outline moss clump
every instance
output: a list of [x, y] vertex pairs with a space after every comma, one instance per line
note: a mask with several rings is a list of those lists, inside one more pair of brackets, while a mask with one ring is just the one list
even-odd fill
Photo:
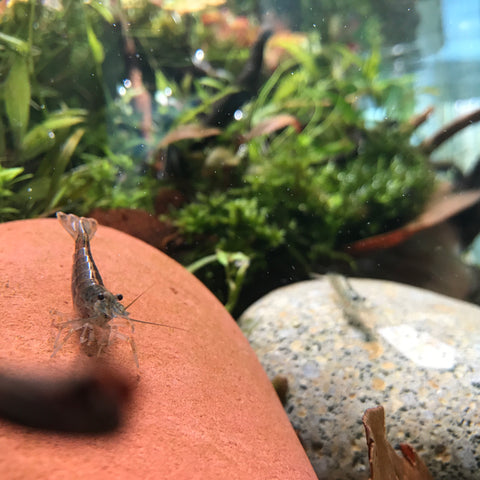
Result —
[[[194, 247], [198, 254], [210, 254], [217, 246], [226, 251], [240, 251], [249, 256], [251, 263], [249, 280], [253, 283], [259, 270], [273, 271], [288, 278], [292, 269], [306, 273], [320, 264], [324, 267], [338, 256], [347, 243], [401, 226], [421, 211], [434, 186], [434, 176], [425, 153], [411, 142], [413, 129], [407, 121], [412, 93], [407, 79], [383, 80], [379, 73], [380, 57], [375, 50], [368, 56], [360, 56], [343, 47], [335, 46], [325, 47], [313, 38], [304, 46], [287, 45], [291, 56], [267, 81], [254, 101], [244, 107], [241, 120], [233, 123], [215, 143], [231, 150], [229, 175], [225, 176], [225, 168], [210, 169], [208, 181], [193, 178], [194, 190], [200, 192], [191, 204], [176, 212], [176, 224], [192, 243], [202, 237], [201, 250]], [[278, 115], [290, 114], [302, 127], [289, 126], [272, 134], [262, 134], [261, 128], [234, 152], [231, 147], [241, 132], [254, 131], [255, 126], [275, 121]], [[182, 151], [189, 159], [191, 144], [187, 143]], [[381, 117], [381, 121], [371, 121], [372, 112]], [[208, 158], [208, 147], [203, 158]]]

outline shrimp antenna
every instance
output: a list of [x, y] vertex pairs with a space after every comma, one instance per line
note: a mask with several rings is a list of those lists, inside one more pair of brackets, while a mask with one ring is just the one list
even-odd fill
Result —
[[158, 323], [146, 321], [135, 319], [128, 317], [123, 317], [130, 321], [146, 324], [159, 326], [186, 331], [188, 331], [188, 330], [183, 328], [169, 325], [165, 324]]
[[[127, 319], [134, 322], [152, 325], [161, 326], [175, 329], [180, 330], [187, 331], [189, 330], [179, 327], [177, 327], [165, 324], [158, 323], [145, 321], [131, 318], [132, 317], [124, 317]], [[149, 290], [153, 287], [153, 284], [146, 289], [134, 298], [125, 308], [126, 309], [127, 309], [134, 303]]]
[[148, 287], [136, 297], [126, 306], [125, 305], [125, 309], [127, 309], [133, 304], [142, 296], [149, 290], [153, 287], [153, 284]]

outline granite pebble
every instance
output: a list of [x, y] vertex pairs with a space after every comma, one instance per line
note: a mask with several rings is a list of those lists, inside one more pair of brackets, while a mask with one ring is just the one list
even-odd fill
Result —
[[480, 479], [480, 307], [414, 287], [384, 281], [326, 276], [310, 281], [297, 283], [274, 291], [262, 298], [243, 313], [239, 323], [270, 377], [283, 376], [289, 381], [285, 408], [302, 441], [319, 479], [358, 480], [368, 478], [369, 470], [366, 443], [361, 418], [366, 409], [378, 405], [385, 406], [387, 437], [394, 447], [401, 443], [409, 443], [417, 450], [436, 480]]

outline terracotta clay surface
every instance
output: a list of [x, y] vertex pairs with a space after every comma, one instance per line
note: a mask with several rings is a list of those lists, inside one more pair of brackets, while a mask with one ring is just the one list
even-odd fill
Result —
[[[0, 421], [0, 470], [2, 479], [201, 479], [315, 479], [315, 475], [268, 379], [248, 343], [233, 320], [209, 291], [183, 268], [163, 254], [139, 240], [101, 225], [92, 243], [93, 254], [106, 286], [114, 293], [123, 293], [125, 306], [143, 291], [151, 287], [129, 310], [133, 318], [180, 327], [186, 331], [136, 323], [135, 336], [140, 367], [136, 368], [129, 345], [121, 340], [109, 346], [98, 360], [112, 371], [124, 375], [132, 386], [131, 399], [119, 430], [111, 435], [81, 436], [43, 432]], [[73, 335], [56, 356], [50, 358], [57, 330], [52, 326], [53, 310], [60, 311], [64, 321], [74, 317], [70, 288], [73, 241], [55, 219], [39, 219], [0, 224], [0, 307], [2, 314], [0, 341], [0, 373], [39, 374], [55, 377], [75, 376], [91, 367], [93, 361], [79, 348], [79, 334]]]

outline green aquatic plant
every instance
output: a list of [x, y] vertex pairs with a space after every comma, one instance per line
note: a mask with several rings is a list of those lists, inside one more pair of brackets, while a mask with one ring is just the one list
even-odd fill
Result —
[[[11, 219], [49, 215], [58, 208], [66, 208], [80, 214], [87, 213], [92, 206], [152, 208], [153, 199], [158, 188], [150, 169], [155, 148], [176, 117], [193, 118], [207, 110], [215, 98], [211, 96], [212, 89], [220, 89], [219, 96], [229, 89], [225, 82], [216, 78], [193, 78], [191, 58], [197, 47], [212, 37], [198, 17], [186, 14], [179, 23], [170, 14], [149, 2], [137, 2], [124, 10], [117, 3], [63, 1], [57, 2], [29, 1], [12, 3], [0, 14], [0, 79], [3, 87], [0, 91], [0, 164], [3, 169], [12, 169], [9, 174], [22, 171], [14, 181], [2, 182], [2, 207], [0, 222]], [[153, 100], [153, 91], [163, 92], [168, 86], [171, 97], [182, 103], [181, 108], [152, 101], [153, 119], [148, 126], [150, 137], [143, 130], [145, 112], [135, 106], [136, 97], [145, 89]], [[162, 72], [168, 67], [188, 72], [177, 83]], [[235, 57], [225, 49], [218, 48], [219, 64]], [[131, 80], [133, 67], [143, 76], [143, 84]], [[195, 95], [202, 101], [191, 102]], [[119, 94], [120, 86], [127, 93]], [[131, 57], [139, 60], [132, 64]], [[170, 48], [157, 48], [167, 44]]]
[[75, 211], [82, 215], [86, 215], [95, 208], [109, 209], [130, 207], [153, 211], [153, 197], [152, 193], [156, 188], [157, 182], [148, 175], [139, 175], [138, 167], [129, 155], [116, 154], [107, 151], [103, 156], [85, 154], [81, 155], [82, 163], [68, 172], [63, 177], [62, 182], [52, 203], [57, 210], [62, 205], [68, 203], [69, 210]]
[[[359, 55], [340, 45], [324, 46], [313, 36], [306, 45], [285, 44], [291, 55], [270, 77], [253, 100], [242, 108], [241, 118], [228, 126], [213, 145], [204, 147], [204, 162], [222, 147], [223, 162], [218, 160], [215, 168], [208, 168], [209, 179], [193, 177], [194, 191], [198, 192], [193, 202], [174, 213], [176, 224], [184, 236], [193, 244], [200, 238], [200, 246], [195, 248], [199, 255], [211, 256], [217, 246], [226, 251], [245, 253], [251, 261], [246, 282], [252, 284], [260, 270], [278, 270], [287, 276], [290, 269], [305, 273], [343, 257], [342, 249], [350, 242], [398, 227], [420, 212], [433, 189], [434, 177], [425, 153], [410, 140], [414, 129], [408, 122], [413, 102], [408, 78], [385, 80], [380, 76], [380, 56], [376, 48], [368, 55]], [[285, 114], [297, 120], [281, 128], [275, 134], [267, 125]], [[179, 147], [189, 158], [191, 145], [179, 142]]]
[[242, 252], [226, 252], [217, 248], [214, 254], [203, 257], [186, 267], [192, 273], [196, 273], [203, 268], [216, 262], [224, 268], [225, 282], [227, 288], [227, 292], [225, 306], [227, 310], [232, 311], [236, 305], [242, 289], [250, 263], [250, 258]]
[[214, 239], [216, 247], [229, 252], [240, 251], [251, 257], [264, 251], [276, 247], [283, 242], [284, 233], [281, 229], [265, 221], [269, 213], [267, 208], [261, 206], [261, 201], [254, 197], [247, 198], [243, 195], [247, 192], [240, 190], [226, 193], [198, 194], [196, 201], [187, 205], [181, 210], [177, 224], [184, 235], [196, 235], [201, 234]]
[[[301, 275], [340, 256], [346, 243], [384, 231], [409, 220], [421, 209], [433, 186], [433, 177], [425, 154], [411, 143], [412, 130], [407, 121], [412, 112], [413, 94], [408, 78], [383, 79], [377, 39], [368, 55], [336, 43], [324, 44], [317, 33], [275, 40], [277, 48], [283, 49], [282, 59], [268, 77], [259, 75], [252, 84], [237, 81], [252, 55], [245, 43], [233, 49], [236, 39], [228, 34], [228, 16], [223, 12], [214, 28], [204, 23], [199, 15], [185, 15], [177, 25], [172, 16], [152, 5], [120, 11], [112, 3], [63, 1], [54, 8], [32, 1], [14, 3], [0, 19], [0, 73], [4, 88], [0, 92], [0, 220], [48, 215], [59, 208], [85, 215], [94, 208], [134, 207], [153, 211], [156, 192], [167, 183], [181, 190], [188, 202], [169, 215], [188, 247], [179, 258], [186, 264], [202, 265], [196, 272], [233, 309], [242, 285], [248, 289], [263, 272], [272, 272], [289, 279], [293, 268]], [[210, 114], [227, 106], [233, 98], [238, 111], [218, 123]], [[206, 57], [197, 65], [192, 58], [199, 48]], [[142, 93], [149, 107], [143, 110], [135, 103]], [[133, 51], [127, 49], [137, 48], [136, 63], [125, 66]], [[167, 42], [173, 42], [172, 49], [155, 48]], [[221, 28], [228, 35], [219, 39]]]
[[0, 165], [0, 219], [3, 217], [13, 216], [18, 214], [18, 210], [9, 204], [8, 199], [12, 194], [12, 187], [14, 183], [22, 180], [23, 168], [19, 167], [5, 168]]
[[33, 216], [48, 213], [55, 207], [53, 200], [58, 197], [58, 190], [62, 184], [64, 173], [68, 170], [80, 144], [89, 136], [87, 125], [94, 118], [89, 108], [98, 103], [97, 89], [91, 84], [97, 81], [89, 72], [90, 50], [87, 42], [82, 41], [85, 36], [85, 23], [81, 21], [84, 7], [74, 2], [65, 2], [65, 9], [46, 8], [42, 3], [30, 2], [16, 2], [6, 10], [1, 18], [2, 33], [0, 37], [0, 74], [5, 79], [0, 96], [0, 165], [5, 169], [24, 173], [9, 183], [9, 194], [4, 196], [0, 220]]

